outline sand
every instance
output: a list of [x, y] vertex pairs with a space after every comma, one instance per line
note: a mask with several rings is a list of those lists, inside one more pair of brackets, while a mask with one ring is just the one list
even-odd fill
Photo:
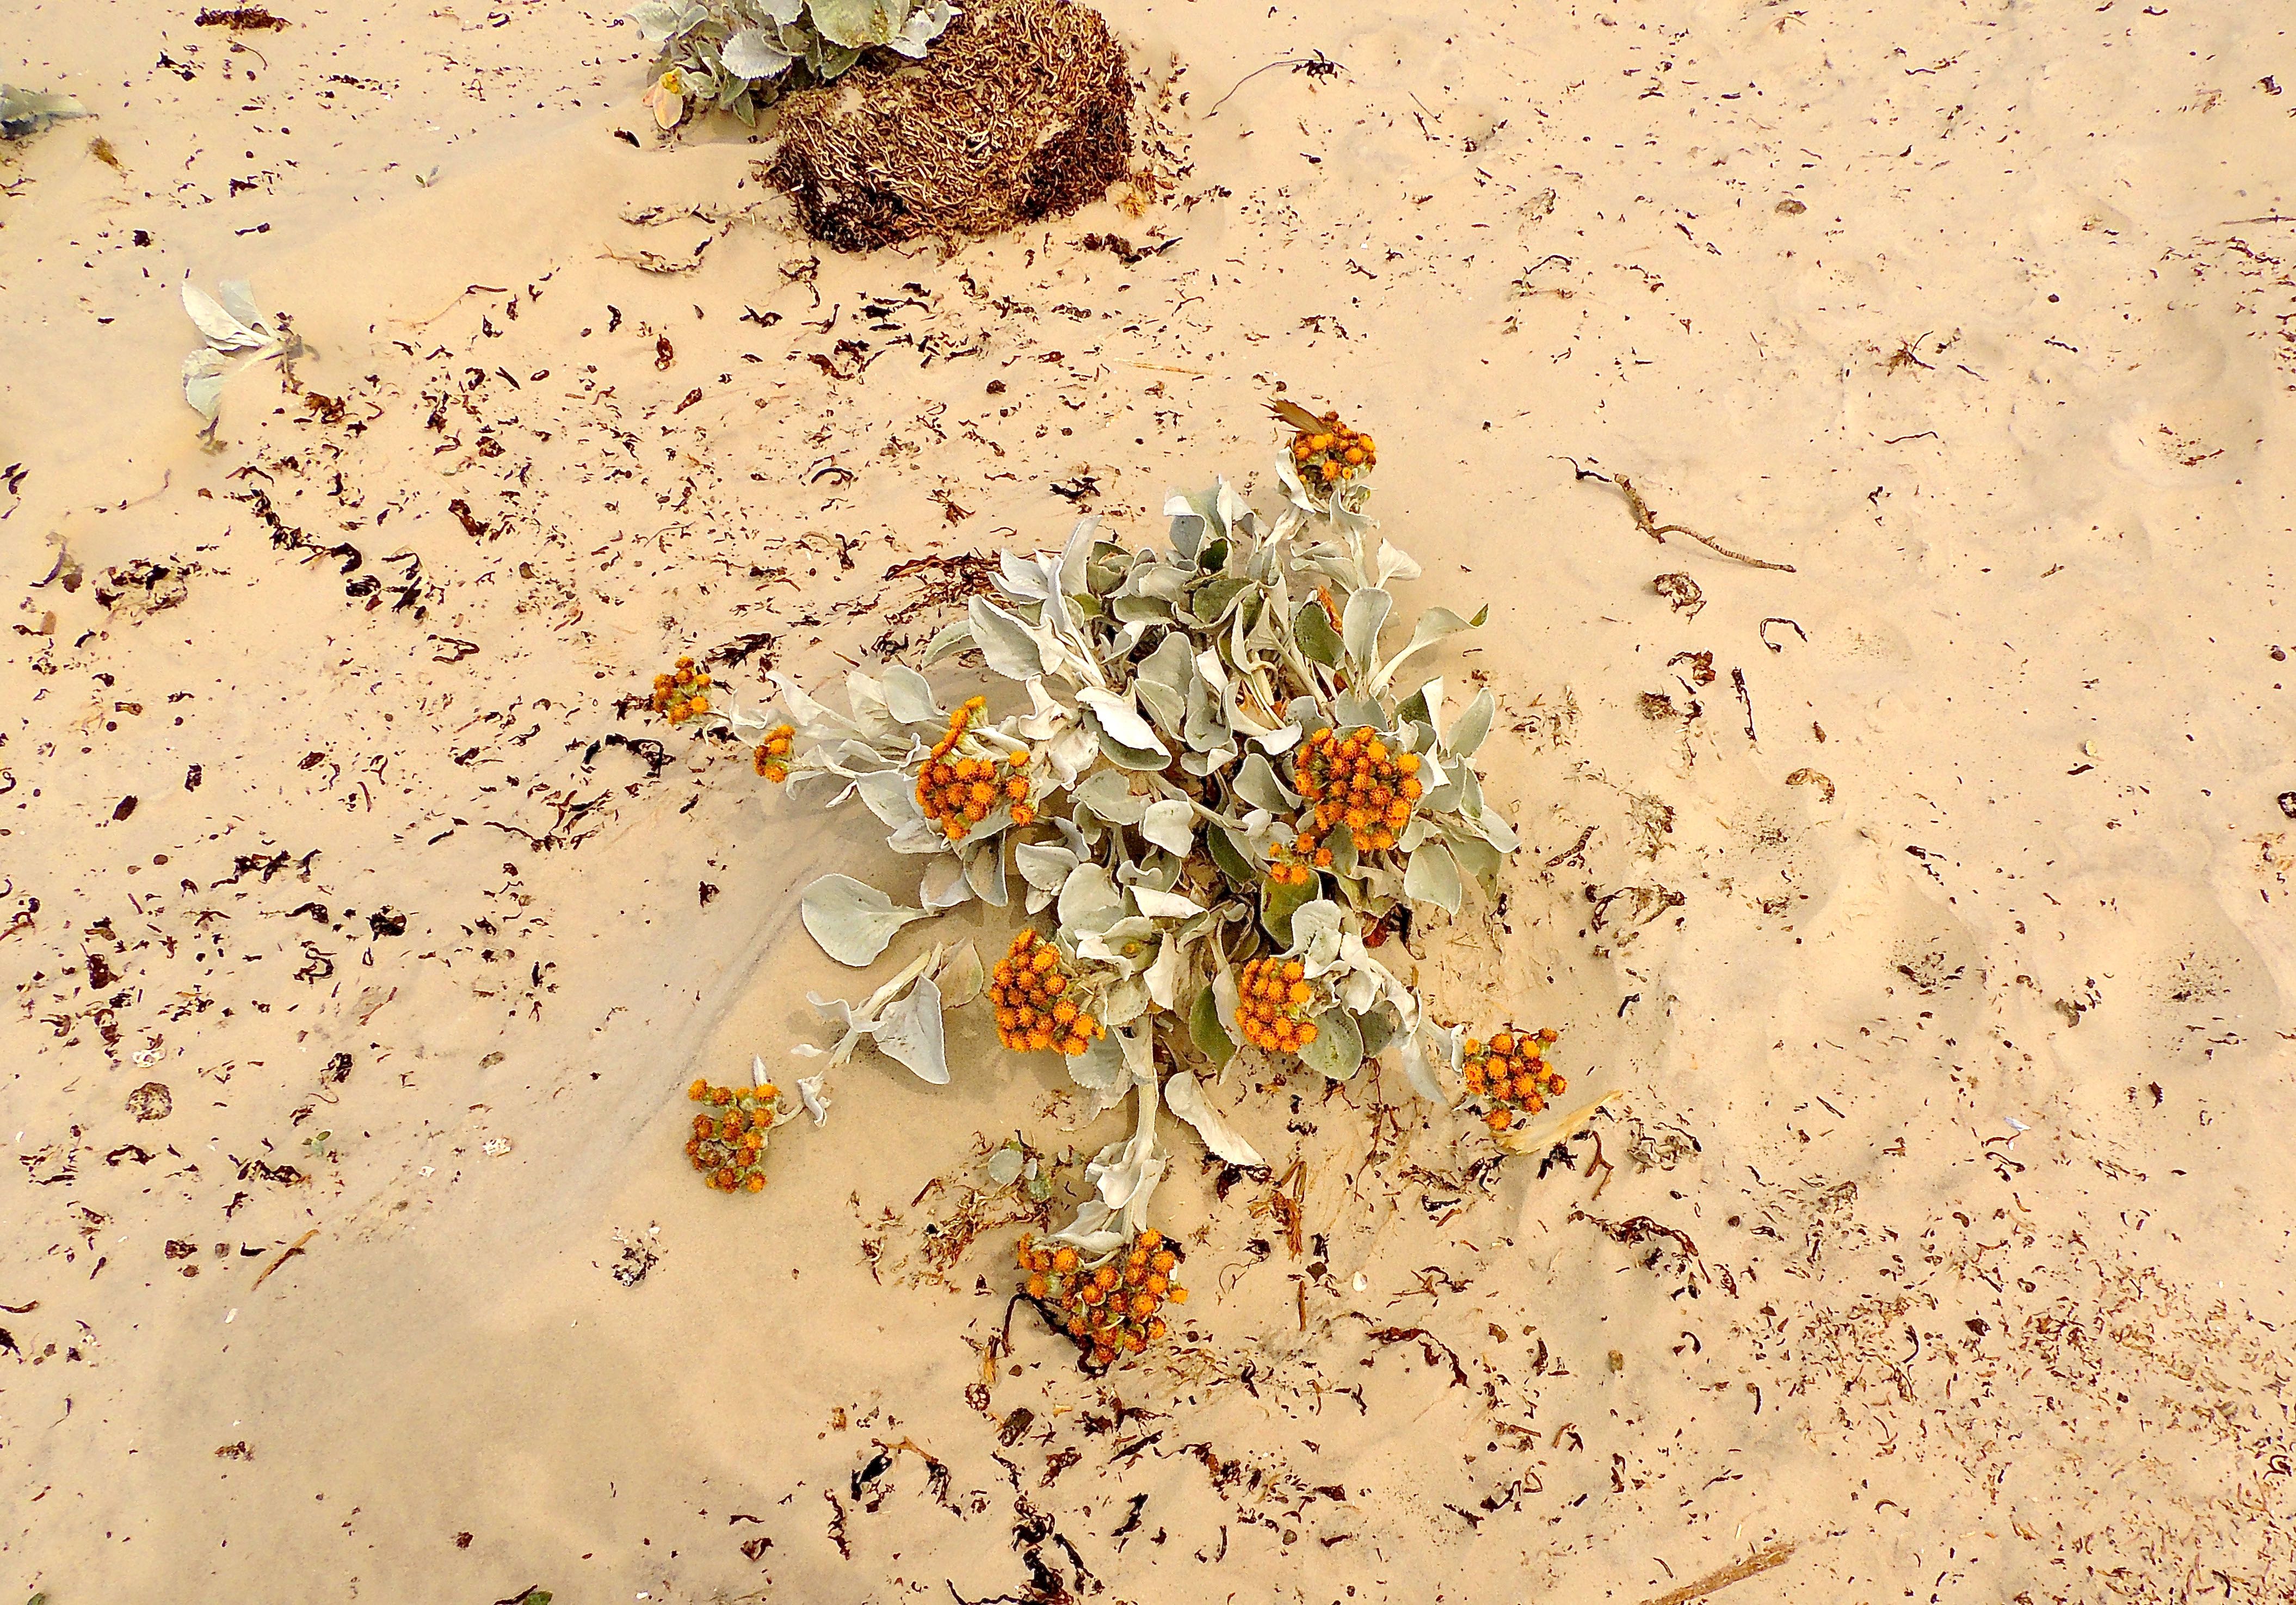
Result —
[[[1143, 80], [1155, 201], [970, 244], [844, 258], [808, 247], [737, 127], [652, 139], [638, 44], [606, 4], [277, 4], [290, 29], [231, 38], [155, 0], [14, 0], [0, 73], [95, 112], [0, 155], [0, 548], [11, 592], [0, 754], [0, 969], [7, 978], [0, 1564], [19, 1598], [254, 1601], [2124, 1601], [2296, 1598], [2288, 1180], [2296, 788], [2287, 611], [2295, 308], [2288, 43], [2267, 5], [1726, 5], [1695, 0], [1458, 8], [1111, 4]], [[768, 664], [815, 683], [929, 635], [982, 551], [1056, 545], [1080, 507], [1149, 542], [1165, 492], [1227, 473], [1270, 505], [1276, 383], [1378, 431], [1377, 516], [1428, 568], [1407, 601], [1494, 611], [1440, 666], [1501, 700], [1488, 776], [1527, 839], [1498, 905], [1423, 921], [1410, 946], [1439, 1011], [1554, 1024], [1573, 1085], [1621, 1094], [1563, 1164], [1496, 1158], [1474, 1121], [1411, 1101], [1400, 1077], [1232, 1077], [1217, 1100], [1291, 1185], [1199, 1170], [1190, 1143], [1160, 1200], [1201, 1290], [1172, 1352], [1095, 1381], [1024, 1315], [999, 1354], [1014, 1216], [980, 1157], [1005, 1139], [1090, 1151], [1060, 1069], [960, 1026], [944, 1090], [865, 1054], [838, 1078], [828, 1121], [782, 1132], [764, 1196], [713, 1196], [681, 1159], [685, 1085], [820, 1038], [805, 990], [865, 991], [797, 929], [794, 889], [827, 867], [898, 884], [866, 820], [806, 815], [629, 709], [671, 656], [755, 637], [733, 681], [753, 698]], [[231, 381], [212, 451], [179, 394], [184, 278], [247, 278], [310, 350]], [[1641, 534], [1614, 484], [1626, 475], [1655, 512], [1776, 570]], [[1082, 239], [1171, 246], [1129, 264]], [[976, 908], [940, 929], [1002, 942]]]

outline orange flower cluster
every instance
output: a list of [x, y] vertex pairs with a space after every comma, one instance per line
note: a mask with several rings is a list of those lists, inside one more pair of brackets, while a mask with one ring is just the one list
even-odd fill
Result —
[[1004, 1046], [1016, 1052], [1057, 1049], [1069, 1056], [1080, 1055], [1105, 1034], [1105, 1027], [1067, 995], [1072, 979], [1062, 965], [1055, 946], [1043, 942], [1034, 928], [1023, 928], [1014, 938], [1006, 956], [998, 962], [988, 990]]
[[1332, 860], [1329, 849], [1317, 848], [1311, 837], [1302, 836], [1296, 844], [1276, 843], [1270, 863], [1269, 878], [1276, 885], [1306, 885], [1313, 879], [1316, 868], [1329, 867]]
[[718, 1112], [695, 1114], [685, 1151], [697, 1171], [703, 1173], [708, 1185], [722, 1192], [758, 1191], [764, 1189], [763, 1152], [767, 1134], [776, 1120], [778, 1091], [772, 1084], [743, 1088], [718, 1087], [698, 1078], [689, 1086], [689, 1098]]
[[1546, 1108], [1548, 1099], [1565, 1091], [1566, 1079], [1545, 1062], [1543, 1052], [1558, 1039], [1552, 1028], [1531, 1033], [1509, 1030], [1496, 1032], [1487, 1044], [1470, 1037], [1464, 1044], [1463, 1070], [1467, 1093], [1489, 1104], [1483, 1118], [1494, 1132], [1506, 1129], [1518, 1115], [1534, 1115]]
[[1130, 1246], [1095, 1268], [1086, 1269], [1073, 1247], [1039, 1248], [1029, 1234], [1019, 1240], [1018, 1261], [1026, 1276], [1023, 1291], [1053, 1324], [1070, 1337], [1096, 1368], [1106, 1368], [1122, 1355], [1137, 1353], [1168, 1335], [1168, 1326], [1160, 1311], [1165, 1303], [1186, 1303], [1187, 1290], [1172, 1282], [1181, 1256], [1159, 1231], [1150, 1227], [1138, 1233]]
[[1375, 463], [1376, 454], [1374, 438], [1341, 422], [1336, 411], [1324, 413], [1320, 427], [1314, 430], [1300, 430], [1292, 446], [1292, 456], [1303, 479], [1310, 486], [1333, 486], [1367, 473]]
[[1341, 823], [1347, 825], [1359, 851], [1392, 848], [1423, 789], [1416, 775], [1423, 764], [1418, 753], [1392, 750], [1367, 727], [1343, 735], [1327, 728], [1315, 733], [1298, 749], [1293, 760], [1293, 786], [1314, 807], [1314, 822], [1303, 829], [1296, 845], [1300, 854], [1316, 853], [1318, 864], [1329, 863], [1323, 839]]
[[1027, 800], [1030, 790], [1026, 772], [1029, 756], [1025, 750], [998, 758], [952, 756], [972, 720], [986, 708], [986, 699], [976, 695], [953, 712], [947, 733], [935, 746], [920, 771], [915, 788], [916, 801], [927, 819], [941, 828], [949, 840], [960, 840], [1001, 802], [1010, 802], [1014, 824], [1026, 825], [1034, 822], [1035, 812]]
[[679, 657], [672, 673], [656, 675], [651, 701], [652, 711], [664, 715], [672, 725], [710, 711], [708, 692], [713, 682], [708, 671], [697, 669], [693, 657]]
[[1316, 1003], [1316, 987], [1304, 978], [1304, 965], [1299, 961], [1270, 956], [1250, 960], [1242, 970], [1237, 1018], [1246, 1040], [1269, 1052], [1295, 1052], [1316, 1040], [1317, 1028], [1308, 1017]]
[[756, 748], [753, 760], [756, 773], [774, 784], [780, 784], [787, 779], [787, 761], [791, 750], [795, 732], [791, 725], [783, 724], [766, 731], [764, 741]]

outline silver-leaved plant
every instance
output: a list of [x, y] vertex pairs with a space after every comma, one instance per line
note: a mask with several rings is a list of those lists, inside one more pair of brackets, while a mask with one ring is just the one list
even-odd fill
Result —
[[[797, 1049], [835, 1069], [866, 1039], [931, 1084], [948, 1081], [940, 1012], [984, 995], [1007, 1047], [1056, 1051], [1096, 1110], [1136, 1098], [1135, 1130], [1089, 1162], [1090, 1196], [1051, 1242], [1068, 1251], [1044, 1280], [1053, 1286], [1137, 1247], [1170, 1155], [1157, 1134], [1160, 1106], [1190, 1125], [1210, 1153], [1243, 1167], [1263, 1159], [1214, 1106], [1209, 1090], [1239, 1057], [1292, 1059], [1333, 1080], [1390, 1055], [1420, 1096], [1448, 1105], [1459, 1097], [1462, 1034], [1431, 1019], [1416, 991], [1375, 952], [1398, 910], [1413, 904], [1457, 913], [1471, 881], [1490, 891], [1517, 834], [1487, 800], [1473, 761], [1496, 713], [1487, 689], [1453, 707], [1442, 679], [1421, 674], [1430, 648], [1484, 621], [1433, 607], [1405, 627], [1391, 588], [1419, 566], [1375, 532], [1361, 478], [1310, 488], [1294, 465], [1330, 448], [1311, 416], [1279, 471], [1287, 504], [1267, 520], [1227, 483], [1168, 500], [1168, 545], [1133, 550], [1086, 516], [1057, 553], [1004, 553], [988, 587], [909, 665], [847, 675], [842, 712], [775, 674], [782, 717], [710, 705], [711, 683], [688, 661], [657, 683], [656, 708], [718, 735], [758, 741], [755, 766], [800, 799], [832, 807], [856, 798], [887, 827], [890, 849], [922, 860], [914, 906], [840, 873], [822, 877], [802, 894], [802, 922], [826, 954], [856, 968], [874, 962], [905, 926], [974, 899], [1029, 916], [1009, 956], [987, 980], [972, 948], [931, 948], [859, 1006], [813, 999], [839, 1029], [833, 1047]], [[947, 708], [922, 669], [972, 659], [1009, 686], [996, 716], [984, 697]], [[1589, 1110], [1538, 1125], [1544, 1142]]]
[[950, 0], [645, 0], [627, 15], [656, 52], [652, 81], [643, 98], [662, 129], [673, 128], [687, 117], [718, 109], [752, 124], [758, 111], [789, 91], [830, 82], [850, 69], [868, 49], [882, 48], [916, 60], [955, 19], [958, 9]]

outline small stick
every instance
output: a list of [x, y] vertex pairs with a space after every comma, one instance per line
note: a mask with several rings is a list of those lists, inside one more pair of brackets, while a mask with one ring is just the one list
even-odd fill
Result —
[[[1638, 528], [1660, 544], [1663, 544], [1666, 534], [1682, 534], [1721, 556], [1759, 569], [1786, 573], [1797, 572], [1792, 565], [1768, 561], [1732, 550], [1687, 527], [1673, 523], [1660, 525], [1644, 497], [1623, 474], [1612, 480], [1626, 499]], [[1574, 472], [1580, 478], [1600, 478], [1578, 470], [1574, 463]]]
[[1742, 1560], [1731, 1564], [1692, 1583], [1647, 1601], [1645, 1605], [1684, 1605], [1783, 1564], [1796, 1550], [1795, 1543], [1781, 1541], [1761, 1548]]
[[319, 1234], [319, 1228], [312, 1228], [278, 1255], [258, 1275], [250, 1290], [258, 1289], [266, 1279], [289, 1259], [305, 1252], [304, 1245]]
[[1599, 1200], [1601, 1192], [1607, 1185], [1615, 1167], [1604, 1156], [1600, 1131], [1594, 1132], [1595, 1148], [1584, 1175], [1593, 1176], [1598, 1167], [1604, 1173], [1588, 1199], [1590, 1202]]
[[1734, 686], [1744, 709], [1746, 723], [1746, 733], [1751, 743], [1758, 743], [1750, 692], [1742, 669], [1733, 667], [1732, 673]]
[[1583, 852], [1595, 831], [1596, 826], [1587, 826], [1573, 848], [1546, 861], [1546, 867], [1554, 868], [1576, 858]]

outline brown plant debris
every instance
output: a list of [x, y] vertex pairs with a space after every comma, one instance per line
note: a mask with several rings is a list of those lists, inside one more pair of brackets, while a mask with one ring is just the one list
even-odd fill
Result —
[[1791, 1542], [1777, 1542], [1765, 1546], [1742, 1560], [1732, 1564], [1648, 1601], [1646, 1605], [1685, 1605], [1732, 1584], [1747, 1579], [1783, 1564], [1795, 1552], [1796, 1544]]
[[202, 9], [194, 19], [194, 25], [201, 27], [225, 27], [235, 31], [283, 29], [289, 26], [287, 20], [275, 15], [261, 6], [241, 5], [237, 6]]
[[1652, 580], [1652, 589], [1677, 611], [1687, 611], [1693, 619], [1705, 604], [1702, 590], [1689, 574], [1677, 572], [1659, 575]]
[[783, 102], [781, 149], [760, 173], [793, 197], [808, 233], [840, 250], [861, 250], [928, 235], [990, 234], [1026, 222], [1071, 213], [1128, 176], [1133, 89], [1121, 49], [1101, 14], [1071, 0], [988, 0], [960, 15], [921, 64], [906, 66], [865, 65], [835, 86], [800, 92]]
[[[1754, 568], [1785, 573], [1796, 573], [1793, 565], [1769, 561], [1732, 550], [1710, 537], [1677, 523], [1659, 524], [1645, 499], [1623, 474], [1611, 480], [1622, 493], [1638, 528], [1660, 544], [1664, 544], [1667, 534], [1681, 534], [1721, 556]], [[1603, 475], [1576, 469], [1577, 477], [1602, 479]]]
[[1835, 786], [1828, 777], [1813, 768], [1804, 767], [1794, 771], [1786, 777], [1785, 783], [1789, 785], [1814, 785], [1819, 787], [1824, 802], [1831, 804], [1835, 798]]

